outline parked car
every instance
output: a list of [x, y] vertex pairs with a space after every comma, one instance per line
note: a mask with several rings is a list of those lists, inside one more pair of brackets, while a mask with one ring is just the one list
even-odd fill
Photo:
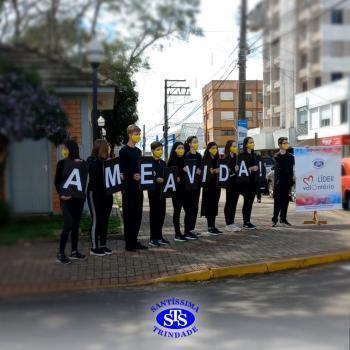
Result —
[[343, 204], [343, 208], [347, 210], [350, 210], [350, 158], [343, 158], [342, 161], [342, 192]]
[[[273, 198], [274, 193], [274, 169], [272, 168], [270, 172], [266, 175], [268, 189], [268, 193], [271, 198]], [[295, 202], [296, 198], [296, 194], [295, 185], [293, 185], [291, 189], [290, 196], [290, 201], [291, 201]]]

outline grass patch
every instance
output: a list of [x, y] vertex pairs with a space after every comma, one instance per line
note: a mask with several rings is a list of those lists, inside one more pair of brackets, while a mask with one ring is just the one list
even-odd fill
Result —
[[[4, 226], [0, 228], [0, 244], [14, 244], [20, 242], [29, 242], [39, 240], [57, 240], [58, 237], [62, 229], [63, 219], [61, 215], [51, 215], [49, 216], [33, 216], [13, 218]], [[109, 222], [109, 233], [115, 234], [120, 232], [121, 222], [119, 216], [111, 215]], [[91, 220], [89, 216], [84, 215], [81, 221], [80, 227], [82, 232], [80, 237], [88, 237], [89, 233]]]

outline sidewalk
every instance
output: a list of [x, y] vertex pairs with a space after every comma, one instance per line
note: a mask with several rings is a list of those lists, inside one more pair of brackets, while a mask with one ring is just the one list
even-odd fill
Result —
[[[217, 237], [202, 235], [199, 241], [181, 243], [173, 241], [172, 212], [171, 200], [167, 199], [167, 213], [164, 230], [164, 236], [171, 241], [171, 247], [155, 248], [135, 253], [124, 252], [124, 242], [121, 234], [116, 240], [111, 240], [109, 246], [114, 252], [113, 256], [99, 257], [90, 257], [84, 262], [76, 262], [64, 267], [55, 263], [57, 243], [51, 242], [32, 245], [0, 246], [0, 295], [57, 291], [105, 287], [114, 287], [137, 284], [152, 283], [157, 279], [218, 268], [232, 267], [284, 259], [288, 259], [340, 252], [350, 252], [350, 213], [345, 211], [321, 213], [321, 219], [328, 219], [328, 225], [319, 226], [302, 224], [304, 220], [309, 220], [313, 214], [296, 214], [293, 203], [290, 208], [289, 221], [294, 224], [292, 228], [271, 228], [270, 223], [273, 204], [271, 198], [263, 197], [261, 204], [254, 203], [252, 222], [258, 226], [257, 231], [243, 231], [236, 233], [226, 233]], [[149, 235], [148, 222], [148, 201], [145, 197], [142, 229], [139, 237], [143, 243], [147, 244]], [[223, 209], [225, 193], [222, 193], [217, 224], [220, 229], [224, 227]], [[206, 222], [204, 218], [198, 218], [197, 230], [206, 232]], [[239, 201], [236, 224], [242, 225], [241, 207], [243, 202]], [[89, 242], [82, 242], [81, 252], [88, 253]]]

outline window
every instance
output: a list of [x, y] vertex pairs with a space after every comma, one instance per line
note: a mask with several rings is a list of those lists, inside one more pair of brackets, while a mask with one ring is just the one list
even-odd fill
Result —
[[306, 67], [307, 63], [307, 57], [306, 53], [302, 53], [300, 57], [300, 69], [302, 69]]
[[221, 101], [233, 101], [234, 99], [234, 97], [233, 92], [220, 92], [220, 97]]
[[316, 87], [322, 86], [321, 85], [321, 77], [316, 77], [314, 81], [315, 88]]
[[332, 105], [332, 122], [333, 126], [337, 126], [341, 124], [341, 105], [340, 103], [336, 103]]
[[221, 120], [233, 120], [234, 118], [234, 112], [232, 111], [222, 111], [221, 114]]
[[253, 112], [251, 111], [245, 111], [245, 117], [248, 119], [253, 117]]
[[335, 81], [341, 79], [342, 79], [343, 75], [341, 72], [332, 72], [331, 75], [331, 81]]
[[261, 121], [263, 120], [263, 112], [259, 111], [258, 114], [258, 120]]
[[302, 89], [303, 93], [305, 91], [307, 91], [308, 87], [307, 81], [303, 81], [302, 84]]
[[225, 129], [227, 130], [221, 130], [221, 136], [233, 136], [234, 134], [234, 130], [229, 130]]
[[262, 103], [263, 101], [263, 96], [262, 92], [258, 92], [257, 96], [257, 100]]
[[246, 101], [252, 101], [252, 92], [246, 92], [245, 97]]
[[334, 24], [342, 24], [343, 22], [343, 11], [340, 9], [332, 9], [331, 14], [331, 23]]
[[347, 122], [348, 120], [348, 115], [347, 102], [345, 101], [341, 103], [341, 122], [342, 124]]
[[307, 124], [308, 120], [308, 113], [307, 107], [302, 107], [297, 109], [297, 125], [303, 125]]
[[310, 114], [311, 124], [310, 128], [313, 129], [318, 129], [319, 127], [319, 120], [320, 120], [319, 116], [319, 112], [318, 108], [315, 108], [310, 110]]
[[318, 63], [320, 60], [320, 47], [318, 46], [312, 48], [312, 52], [311, 59], [313, 63]]
[[330, 106], [329, 105], [321, 107], [320, 111], [321, 121], [321, 127], [325, 127], [330, 126], [331, 117], [330, 114]]

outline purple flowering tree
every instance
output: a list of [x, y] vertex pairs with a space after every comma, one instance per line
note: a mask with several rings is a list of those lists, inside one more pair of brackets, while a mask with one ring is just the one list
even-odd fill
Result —
[[55, 144], [61, 143], [67, 136], [67, 127], [69, 124], [68, 118], [63, 109], [58, 98], [44, 90], [36, 80], [31, 78], [32, 76], [16, 70], [12, 70], [7, 72], [0, 74], [0, 201], [4, 199], [4, 175], [5, 171], [8, 146], [11, 141], [20, 141], [27, 138], [36, 139], [47, 138]]

